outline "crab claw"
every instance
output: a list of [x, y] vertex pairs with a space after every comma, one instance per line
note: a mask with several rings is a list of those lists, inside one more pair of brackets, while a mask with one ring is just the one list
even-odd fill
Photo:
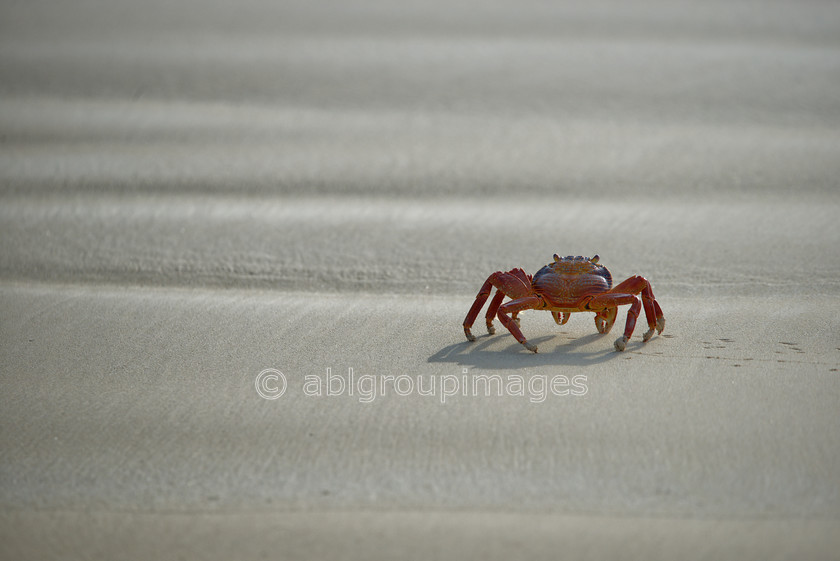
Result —
[[556, 312], [552, 311], [552, 316], [555, 322], [559, 325], [563, 325], [567, 323], [570, 317], [570, 313], [566, 312]]
[[627, 341], [628, 341], [628, 337], [624, 336], [622, 336], [616, 340], [614, 344], [616, 351], [620, 352], [625, 350]]
[[596, 328], [599, 333], [604, 334], [607, 332], [606, 329], [606, 321], [603, 317], [597, 316], [596, 315], [595, 320]]

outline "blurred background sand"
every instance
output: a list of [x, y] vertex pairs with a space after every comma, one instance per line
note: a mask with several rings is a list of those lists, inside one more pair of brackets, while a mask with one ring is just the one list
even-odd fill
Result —
[[[3, 558], [165, 558], [459, 557], [696, 558], [833, 558], [840, 547], [834, 532], [840, 522], [840, 255], [840, 188], [840, 6], [827, 2], [423, 2], [127, 2], [7, 2], [0, 6], [0, 547]], [[488, 273], [519, 266], [533, 273], [555, 254], [599, 254], [618, 281], [637, 273], [651, 280], [668, 321], [664, 335], [642, 345], [641, 326], [623, 355], [612, 351], [613, 335], [598, 336], [588, 315], [558, 328], [547, 314], [523, 313], [523, 330], [541, 354], [526, 353], [504, 329], [471, 345], [463, 340], [462, 319]], [[466, 384], [490, 373], [532, 380], [585, 376], [586, 395], [542, 396], [533, 382], [524, 395], [399, 395], [393, 377]], [[305, 396], [305, 377], [348, 376], [350, 371], [387, 387], [366, 404], [357, 395]], [[288, 391], [277, 400], [262, 399], [254, 388], [256, 375], [271, 367], [284, 373]]]

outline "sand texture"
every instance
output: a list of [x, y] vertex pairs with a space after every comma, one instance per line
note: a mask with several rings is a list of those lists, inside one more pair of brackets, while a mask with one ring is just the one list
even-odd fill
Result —
[[[0, 559], [466, 559], [840, 559], [840, 126], [840, 7], [831, 2], [599, 2], [593, 3], [367, 2], [103, 2], [10, 2], [0, 7]], [[554, 255], [599, 255], [617, 282], [636, 274], [649, 278], [667, 319], [665, 331], [643, 344], [644, 318], [622, 354], [612, 344], [624, 329], [626, 306], [610, 334], [597, 334], [591, 314], [577, 314], [559, 327], [546, 312], [522, 312], [521, 328], [540, 353], [529, 353], [498, 323], [491, 337], [481, 314], [467, 343], [461, 324], [482, 282], [495, 270], [537, 271]]]

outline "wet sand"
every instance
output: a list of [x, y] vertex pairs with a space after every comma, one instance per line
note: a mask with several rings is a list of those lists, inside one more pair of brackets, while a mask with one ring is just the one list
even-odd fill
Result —
[[[822, 3], [639, 4], [634, 10], [610, 3], [589, 6], [359, 5], [322, 11], [305, 3], [265, 4], [256, 0], [232, 7], [220, 3], [138, 6], [82, 2], [73, 10], [47, 2], [3, 7], [0, 72], [0, 556], [6, 558], [445, 558], [647, 558], [826, 559], [840, 551], [835, 530], [840, 519], [840, 280], [840, 191], [838, 8]], [[520, 266], [532, 274], [556, 254], [599, 255], [617, 281], [639, 273], [650, 280], [668, 321], [664, 333], [643, 344], [641, 323], [623, 354], [613, 350], [627, 310], [609, 335], [597, 335], [590, 313], [558, 327], [545, 312], [523, 312], [521, 329], [540, 351], [529, 354], [501, 327], [469, 344], [460, 325], [481, 283], [492, 271]]]

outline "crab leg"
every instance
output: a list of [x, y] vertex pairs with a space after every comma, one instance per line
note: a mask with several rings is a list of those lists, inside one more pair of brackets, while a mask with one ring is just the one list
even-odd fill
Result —
[[613, 308], [621, 305], [630, 304], [631, 306], [628, 311], [624, 334], [615, 341], [615, 347], [617, 351], [623, 351], [634, 330], [637, 318], [642, 307], [642, 302], [638, 297], [632, 294], [620, 294], [607, 292], [598, 295], [589, 302], [588, 307], [594, 310], [600, 310], [606, 308]]
[[664, 316], [660, 307], [653, 294], [651, 285], [644, 277], [638, 276], [633, 276], [622, 282], [607, 293], [618, 293], [641, 294], [642, 300], [649, 329], [643, 336], [643, 341], [648, 341], [656, 331], [660, 333], [664, 330], [665, 322]]
[[498, 288], [497, 291], [489, 306], [485, 315], [486, 325], [488, 333], [492, 335], [495, 333], [495, 329], [493, 325], [493, 320], [505, 296], [504, 292]]
[[470, 329], [484, 304], [492, 291], [491, 275], [482, 286], [477, 295], [474, 302], [469, 311], [463, 323], [464, 330], [466, 337], [469, 341], [476, 341], [475, 336], [471, 334]]
[[544, 306], [543, 300], [537, 296], [526, 296], [506, 303], [498, 308], [498, 314], [499, 319], [515, 338], [529, 350], [535, 353], [537, 352], [537, 346], [527, 342], [519, 327], [516, 323], [508, 314], [515, 314], [526, 309], [538, 309]]
[[[495, 315], [504, 296], [509, 296], [513, 298], [519, 298], [531, 294], [531, 284], [530, 279], [522, 269], [514, 269], [505, 273], [501, 272], [496, 272], [490, 275], [480, 289], [463, 323], [465, 335], [469, 341], [475, 341], [475, 337], [471, 332], [471, 328], [480, 311], [487, 300], [494, 286], [498, 291], [491, 302], [486, 318], [488, 331], [492, 335], [495, 331], [492, 326], [492, 316]], [[489, 314], [492, 309], [493, 315]]]

